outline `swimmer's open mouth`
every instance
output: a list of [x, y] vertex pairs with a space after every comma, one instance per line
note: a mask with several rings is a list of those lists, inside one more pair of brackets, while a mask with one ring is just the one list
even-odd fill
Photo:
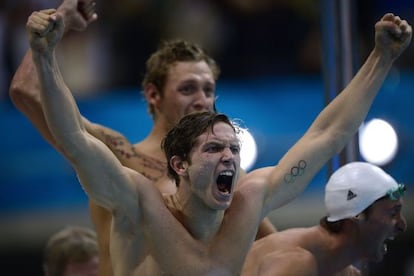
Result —
[[222, 171], [217, 178], [217, 182], [216, 180], [217, 186], [219, 191], [224, 194], [228, 194], [231, 192], [232, 188], [233, 179], [234, 175], [234, 172], [230, 171]]
[[396, 237], [392, 236], [388, 238], [384, 241], [383, 246], [384, 253], [387, 253], [388, 249], [388, 243], [394, 240], [395, 238]]

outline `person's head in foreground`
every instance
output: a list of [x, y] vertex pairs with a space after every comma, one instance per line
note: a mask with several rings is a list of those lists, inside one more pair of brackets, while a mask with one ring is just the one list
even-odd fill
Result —
[[349, 235], [355, 235], [355, 239], [363, 252], [361, 252], [363, 257], [372, 261], [381, 261], [387, 250], [386, 242], [393, 239], [399, 234], [405, 231], [407, 226], [406, 221], [401, 212], [403, 204], [403, 197], [405, 190], [405, 186], [396, 182], [391, 176], [375, 165], [363, 162], [352, 162], [340, 168], [332, 174], [325, 188], [325, 203], [328, 215], [321, 220], [321, 225], [329, 231], [335, 233], [341, 233], [348, 232]]
[[[182, 179], [189, 179], [189, 181], [202, 182], [191, 186], [195, 189], [208, 189], [205, 183], [214, 183], [218, 184], [213, 188], [213, 193], [218, 201], [222, 200], [226, 198], [225, 202], [231, 202], [235, 182], [240, 164], [240, 142], [237, 135], [238, 129], [226, 115], [212, 112], [202, 112], [200, 113], [193, 113], [184, 117], [166, 136], [163, 142], [162, 146], [166, 155], [166, 159], [170, 161], [168, 165], [168, 172], [171, 178], [175, 179], [177, 186], [179, 186]], [[184, 175], [180, 175], [180, 166], [187, 167], [191, 164], [193, 169], [189, 172], [182, 170]], [[192, 155], [197, 151], [198, 155]], [[209, 172], [213, 178], [209, 177]]]
[[44, 251], [43, 265], [45, 276], [98, 276], [98, 247], [95, 232], [89, 228], [76, 226], [68, 226], [54, 234], [49, 238]]

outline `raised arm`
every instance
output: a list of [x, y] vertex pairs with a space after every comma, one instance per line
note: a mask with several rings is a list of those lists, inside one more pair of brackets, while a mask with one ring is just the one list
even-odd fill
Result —
[[[56, 143], [47, 126], [40, 99], [40, 88], [39, 81], [35, 66], [32, 60], [32, 53], [30, 49], [24, 57], [15, 74], [10, 85], [9, 95], [16, 108], [26, 116], [38, 130], [44, 138], [44, 139], [57, 148]], [[89, 24], [97, 19], [97, 15], [95, 12], [95, 2], [91, 0], [64, 0], [62, 4], [59, 6], [58, 11], [62, 14], [65, 28], [64, 31], [65, 33], [72, 30], [79, 31], [84, 31]]]
[[47, 124], [56, 143], [75, 169], [83, 187], [89, 196], [99, 204], [113, 212], [121, 206], [133, 206], [132, 210], [137, 209], [137, 198], [132, 183], [132, 178], [141, 180], [145, 178], [135, 172], [122, 166], [109, 149], [100, 141], [87, 132], [73, 96], [64, 82], [60, 73], [55, 56], [55, 47], [63, 34], [64, 24], [62, 16], [53, 9], [34, 13], [28, 18], [27, 27], [33, 59], [38, 75], [41, 101]]
[[265, 182], [269, 183], [265, 195], [265, 202], [264, 211], [266, 213], [292, 200], [302, 191], [315, 175], [330, 158], [341, 150], [355, 133], [367, 114], [371, 105], [395, 59], [405, 50], [411, 41], [412, 31], [411, 27], [407, 22], [392, 14], [386, 14], [375, 26], [375, 46], [366, 61], [349, 84], [318, 116], [304, 135], [285, 155], [276, 167], [264, 169], [255, 173], [257, 177], [265, 176]]

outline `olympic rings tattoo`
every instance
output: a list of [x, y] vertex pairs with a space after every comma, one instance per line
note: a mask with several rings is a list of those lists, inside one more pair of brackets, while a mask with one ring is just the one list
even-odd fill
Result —
[[289, 184], [295, 182], [296, 178], [296, 177], [301, 176], [304, 174], [307, 164], [305, 160], [300, 160], [298, 163], [298, 165], [291, 168], [290, 173], [291, 174], [286, 174], [284, 178], [285, 182]]

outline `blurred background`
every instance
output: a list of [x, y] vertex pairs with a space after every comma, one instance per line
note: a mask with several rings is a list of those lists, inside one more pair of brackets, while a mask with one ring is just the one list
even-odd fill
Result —
[[[69, 34], [59, 48], [59, 59], [64, 77], [77, 99], [82, 113], [90, 120], [118, 130], [134, 142], [144, 138], [151, 128], [151, 118], [146, 112], [146, 105], [140, 94], [140, 84], [144, 71], [145, 61], [163, 39], [182, 38], [199, 43], [216, 59], [222, 71], [217, 87], [219, 110], [243, 121], [256, 141], [257, 155], [249, 169], [275, 164], [302, 134], [331, 97], [329, 93], [344, 86], [349, 78], [346, 74], [347, 70], [356, 71], [374, 46], [374, 24], [387, 12], [392, 12], [414, 24], [414, 1], [405, 0], [325, 1], [297, 0], [120, 0], [116, 1], [97, 1], [99, 19], [84, 32]], [[26, 20], [32, 11], [59, 6], [60, 0], [2, 0], [0, 4], [0, 128], [2, 135], [0, 150], [0, 260], [3, 271], [13, 271], [12, 275], [42, 275], [41, 262], [43, 246], [49, 235], [67, 224], [90, 225], [87, 199], [68, 163], [45, 142], [25, 117], [16, 110], [9, 100], [8, 89], [12, 77], [28, 47], [25, 30]], [[398, 142], [393, 157], [380, 166], [408, 187], [404, 208], [409, 230], [390, 244], [387, 256], [381, 264], [370, 264], [370, 275], [414, 275], [414, 193], [414, 47], [413, 42], [393, 67], [367, 118], [367, 122], [373, 119], [383, 119], [393, 126]], [[272, 213], [270, 218], [279, 229], [316, 224], [325, 213], [323, 205], [324, 184], [329, 176], [333, 160], [315, 178], [303, 194], [291, 203]], [[350, 46], [353, 53], [344, 56], [346, 62], [337, 62], [335, 54], [343, 52], [344, 45]], [[348, 12], [348, 21], [341, 21], [338, 28], [332, 27], [344, 10]], [[347, 29], [351, 37], [337, 38], [340, 28]], [[364, 161], [358, 152], [357, 158]]]

